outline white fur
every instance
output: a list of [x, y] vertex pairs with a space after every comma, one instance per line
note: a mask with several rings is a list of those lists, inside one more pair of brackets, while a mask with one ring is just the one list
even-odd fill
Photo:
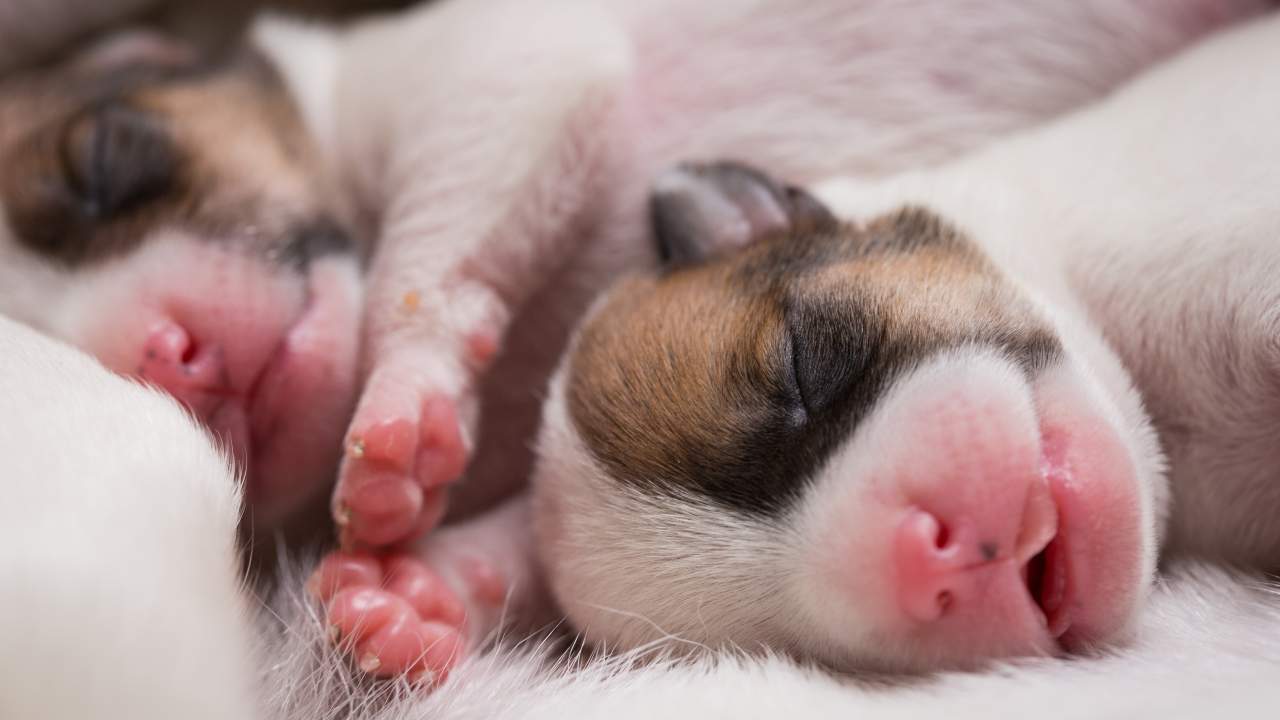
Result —
[[332, 112], [339, 68], [338, 46], [337, 37], [325, 26], [311, 25], [266, 15], [250, 28], [251, 41], [266, 52], [282, 75], [307, 123], [307, 129], [319, 147], [326, 149], [332, 148], [336, 138], [335, 118]]
[[[534, 481], [536, 542], [548, 580], [570, 621], [595, 643], [630, 648], [653, 645], [697, 650], [732, 636], [743, 648], [788, 647], [796, 640], [796, 628], [785, 615], [803, 552], [798, 537], [791, 538], [786, 526], [729, 514], [691, 493], [680, 501], [619, 487], [583, 445], [568, 415], [561, 371], [553, 381], [539, 441], [540, 460]], [[642, 616], [626, 609], [635, 607], [647, 608]]]
[[89, 357], [0, 318], [0, 445], [4, 463], [0, 520], [5, 540], [0, 545], [0, 715], [7, 718], [129, 717], [142, 719], [247, 717], [252, 708], [252, 666], [234, 544], [240, 492], [225, 458], [171, 399], [111, 375]]
[[473, 720], [579, 718], [704, 720], [708, 718], [833, 718], [978, 720], [988, 718], [1092, 719], [1096, 718], [1267, 717], [1280, 699], [1280, 589], [1211, 567], [1191, 565], [1173, 569], [1159, 586], [1142, 620], [1135, 645], [1121, 653], [1087, 661], [1045, 660], [1005, 666], [980, 674], [955, 674], [895, 685], [842, 679], [780, 659], [631, 662], [627, 657], [571, 669], [545, 659], [548, 650], [536, 638], [516, 650], [490, 654], [457, 670], [449, 683], [428, 697], [415, 696], [402, 687], [361, 684], [342, 659], [318, 649], [324, 647], [324, 626], [292, 590], [274, 599], [274, 616], [261, 625], [272, 645], [266, 717], [287, 720], [339, 717], [363, 720]]

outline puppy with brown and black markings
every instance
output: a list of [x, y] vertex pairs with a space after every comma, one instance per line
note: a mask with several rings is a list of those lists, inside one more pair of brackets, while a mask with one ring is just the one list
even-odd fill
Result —
[[1099, 106], [945, 168], [877, 184], [835, 180], [806, 193], [737, 164], [690, 165], [658, 180], [651, 208], [668, 267], [620, 282], [590, 312], [551, 387], [535, 483], [539, 549], [557, 599], [586, 637], [611, 647], [636, 647], [671, 636], [704, 645], [779, 649], [846, 668], [922, 669], [972, 666], [990, 658], [1087, 650], [1125, 639], [1153, 582], [1157, 557], [1199, 556], [1269, 572], [1280, 566], [1280, 493], [1275, 436], [1280, 427], [1280, 355], [1276, 354], [1280, 217], [1274, 201], [1280, 88], [1264, 69], [1280, 62], [1280, 21], [1271, 20], [1220, 37], [1153, 72]]
[[151, 34], [124, 33], [101, 42], [62, 64], [0, 79], [0, 264], [4, 278], [0, 306], [6, 315], [91, 352], [110, 369], [145, 380], [178, 398], [233, 452], [251, 480], [247, 492], [256, 528], [274, 528], [332, 474], [357, 385], [356, 358], [362, 292], [358, 249], [347, 231], [342, 202], [330, 189], [299, 113], [271, 62], [249, 47], [222, 61], [207, 61], [177, 42]]
[[[663, 273], [623, 281], [593, 312], [552, 390], [537, 487], [543, 556], [558, 595], [581, 626], [602, 641], [631, 648], [666, 633], [700, 643], [729, 642], [794, 650], [845, 667], [916, 669], [975, 664], [989, 657], [1050, 652], [1059, 640], [1075, 647], [1117, 635], [1131, 618], [1153, 566], [1153, 488], [1160, 480], [1160, 456], [1143, 413], [1118, 365], [1093, 338], [1062, 324], [991, 259], [977, 240], [924, 206], [906, 206], [860, 224], [839, 221], [815, 197], [738, 164], [678, 169], [660, 179], [653, 201], [658, 236], [672, 261]], [[714, 252], [737, 241], [749, 242], [745, 251], [718, 258]]]

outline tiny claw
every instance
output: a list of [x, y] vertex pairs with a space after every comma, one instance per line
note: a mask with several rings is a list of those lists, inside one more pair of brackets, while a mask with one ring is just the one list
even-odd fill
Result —
[[424, 686], [428, 688], [432, 688], [436, 686], [440, 679], [436, 672], [429, 669], [424, 669], [417, 672], [410, 674], [408, 679], [411, 684]]
[[357, 437], [350, 442], [347, 450], [347, 454], [354, 459], [362, 459], [365, 454], [365, 442], [363, 438]]
[[366, 673], [372, 673], [378, 670], [381, 666], [381, 661], [375, 655], [371, 654], [365, 654], [360, 660], [358, 664], [359, 669]]

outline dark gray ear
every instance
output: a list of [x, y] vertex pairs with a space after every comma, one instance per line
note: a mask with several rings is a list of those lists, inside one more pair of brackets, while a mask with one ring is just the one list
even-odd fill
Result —
[[736, 162], [725, 161], [705, 164], [686, 163], [664, 172], [653, 185], [650, 202], [651, 218], [661, 259], [666, 264], [681, 265], [696, 262], [725, 250], [740, 248], [765, 235], [778, 232], [816, 230], [835, 225], [835, 219], [819, 201], [801, 189], [781, 184], [755, 168]]

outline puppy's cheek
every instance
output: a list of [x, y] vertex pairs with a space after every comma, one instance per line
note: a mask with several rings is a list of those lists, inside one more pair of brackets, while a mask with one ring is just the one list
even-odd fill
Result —
[[311, 269], [307, 305], [295, 325], [284, 335], [278, 355], [261, 379], [253, 407], [262, 434], [254, 438], [256, 454], [249, 486], [249, 500], [259, 521], [272, 525], [304, 501], [330, 486], [342, 448], [342, 437], [354, 406], [359, 386], [359, 337], [363, 289], [357, 266], [349, 257], [335, 257], [316, 262]]

